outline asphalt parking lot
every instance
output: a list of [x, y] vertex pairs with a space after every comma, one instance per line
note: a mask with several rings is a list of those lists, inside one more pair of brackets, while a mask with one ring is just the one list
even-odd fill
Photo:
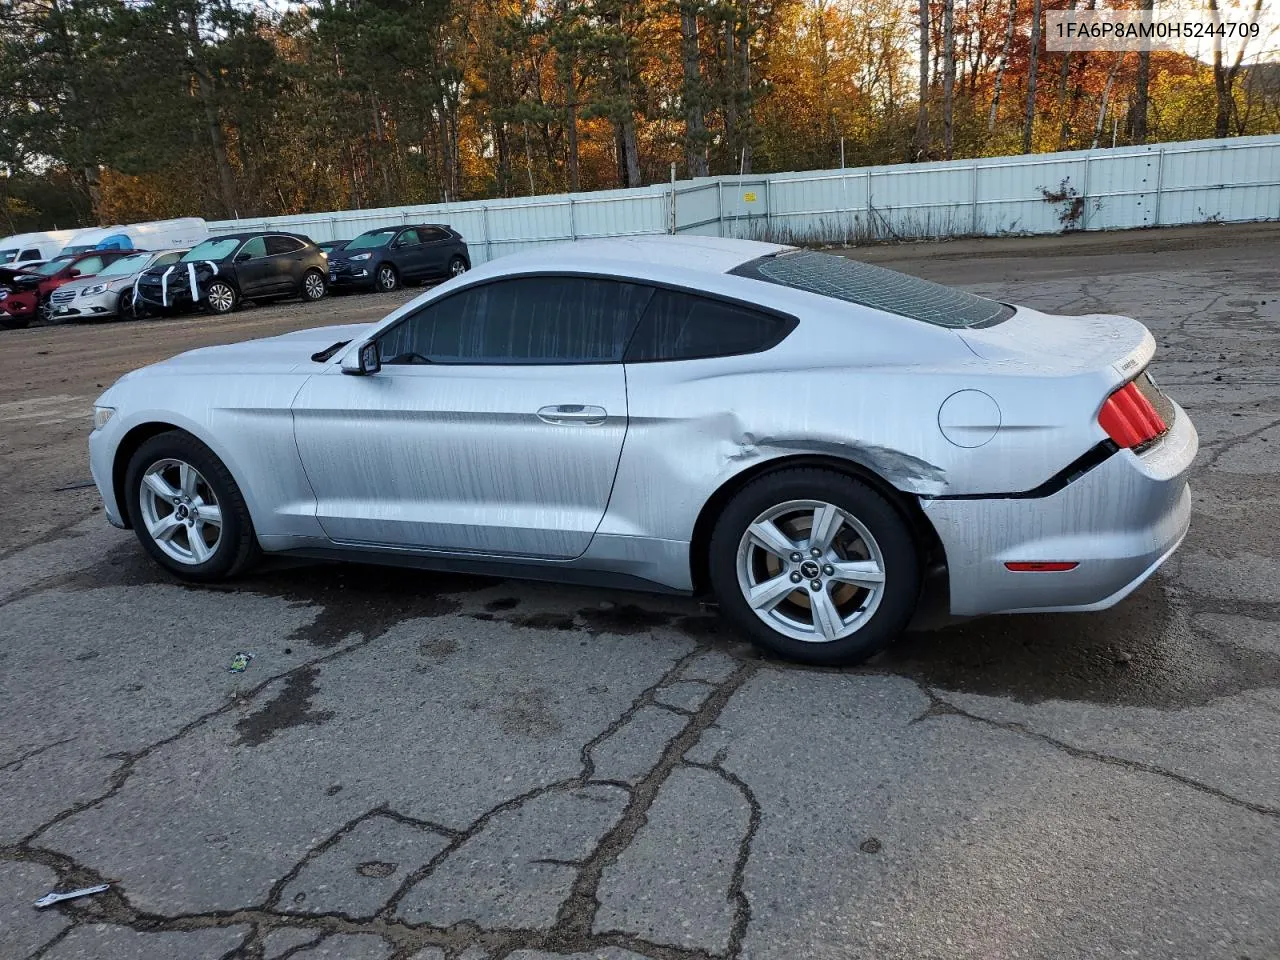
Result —
[[[1107, 613], [990, 618], [912, 634], [867, 667], [833, 672], [764, 661], [691, 600], [362, 567], [275, 564], [227, 587], [180, 586], [145, 560], [132, 534], [107, 527], [88, 481], [85, 441], [93, 398], [125, 370], [191, 347], [380, 316], [410, 293], [248, 309], [233, 316], [0, 332], [0, 947], [0, 958], [285, 958], [787, 960], [1132, 957], [1256, 960], [1280, 957], [1280, 509], [1280, 227], [1260, 226], [872, 248], [854, 255], [994, 296], [1060, 312], [1120, 312], [1139, 317], [1157, 334], [1156, 378], [1191, 414], [1201, 435], [1191, 532], [1181, 551], [1135, 595]], [[30, 904], [44, 892], [110, 881], [111, 891], [38, 912]], [[240, 651], [255, 654], [244, 673], [227, 671]]]

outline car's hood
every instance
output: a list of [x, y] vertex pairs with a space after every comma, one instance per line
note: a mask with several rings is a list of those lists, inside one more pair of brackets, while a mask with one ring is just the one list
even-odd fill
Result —
[[327, 348], [338, 342], [356, 339], [372, 328], [374, 324], [355, 324], [312, 328], [273, 337], [195, 349], [144, 368], [128, 376], [147, 375], [214, 373], [282, 373], [309, 368], [318, 372], [323, 366], [311, 360], [311, 355]]

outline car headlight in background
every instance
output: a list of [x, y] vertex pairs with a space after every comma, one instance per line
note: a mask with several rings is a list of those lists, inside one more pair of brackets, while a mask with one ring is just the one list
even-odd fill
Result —
[[348, 258], [351, 261], [366, 261], [370, 259], [372, 255], [371, 253], [364, 253], [352, 256]]
[[93, 429], [96, 430], [102, 429], [109, 421], [115, 412], [115, 408], [100, 406], [95, 406], [93, 416]]
[[92, 285], [82, 290], [79, 296], [91, 296], [100, 294], [106, 292], [109, 287], [109, 283], [105, 282]]

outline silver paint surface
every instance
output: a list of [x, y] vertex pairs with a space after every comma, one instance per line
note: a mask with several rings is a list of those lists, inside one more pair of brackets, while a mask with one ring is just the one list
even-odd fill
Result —
[[[1107, 437], [1095, 418], [1105, 396], [1146, 366], [1156, 345], [1139, 322], [1114, 316], [1059, 317], [1024, 308], [996, 327], [956, 331], [725, 273], [739, 263], [787, 248], [747, 241], [661, 237], [578, 243], [506, 257], [435, 287], [373, 325], [325, 328], [229, 346], [199, 349], [123, 377], [98, 402], [119, 411], [90, 441], [92, 469], [112, 521], [121, 519], [110, 480], [117, 449], [129, 430], [157, 421], [187, 430], [208, 444], [238, 479], [264, 550], [286, 550], [340, 544], [366, 551], [519, 558], [527, 563], [626, 573], [678, 591], [692, 588], [689, 546], [698, 517], [713, 494], [747, 470], [797, 455], [822, 456], [858, 464], [922, 503], [947, 552], [954, 613], [1096, 605], [1135, 586], [1183, 536], [1189, 512], [1185, 476], [1197, 449], [1195, 430], [1181, 411], [1171, 434], [1142, 456], [1124, 450], [1050, 498], [1001, 498], [1037, 487]], [[341, 361], [387, 326], [438, 297], [493, 277], [545, 272], [602, 275], [653, 281], [743, 300], [798, 317], [798, 327], [775, 349], [745, 356], [622, 365], [388, 367], [369, 377], [343, 375]], [[981, 391], [999, 408], [999, 422], [959, 424], [972, 428], [999, 427], [981, 446], [958, 446], [939, 426], [946, 400], [965, 391]], [[538, 412], [564, 403], [601, 407], [606, 416], [593, 423], [548, 423]], [[1009, 574], [1005, 560], [1079, 560], [1074, 574]], [[348, 338], [352, 342], [323, 364], [309, 360], [311, 353]]]

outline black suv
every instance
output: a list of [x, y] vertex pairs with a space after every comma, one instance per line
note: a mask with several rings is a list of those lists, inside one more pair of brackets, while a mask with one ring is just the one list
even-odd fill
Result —
[[329, 261], [329, 282], [336, 287], [351, 287], [392, 291], [405, 282], [444, 279], [461, 274], [471, 267], [466, 243], [460, 234], [447, 225], [424, 224], [370, 230], [354, 238], [342, 249], [331, 254]]
[[295, 234], [256, 231], [212, 237], [187, 252], [176, 265], [150, 268], [139, 277], [137, 292], [147, 308], [162, 311], [172, 311], [201, 306], [216, 314], [230, 313], [244, 300], [260, 301], [293, 297], [316, 302], [327, 293], [325, 254], [307, 237]]

